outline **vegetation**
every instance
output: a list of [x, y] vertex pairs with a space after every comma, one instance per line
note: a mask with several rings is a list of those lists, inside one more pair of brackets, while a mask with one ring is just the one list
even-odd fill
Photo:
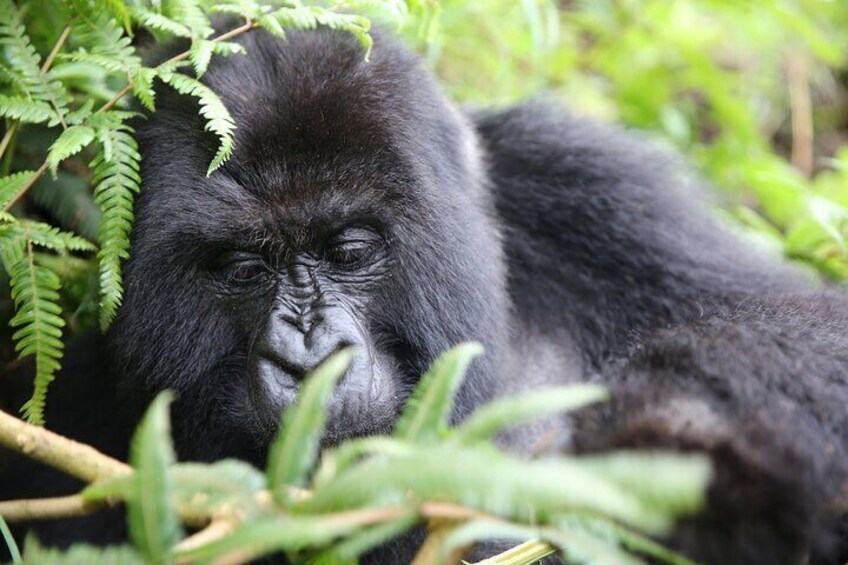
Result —
[[[199, 81], [212, 59], [242, 51], [231, 39], [259, 28], [283, 36], [287, 29], [338, 28], [357, 36], [368, 53], [370, 18], [399, 29], [424, 55], [457, 100], [477, 104], [505, 104], [544, 90], [581, 112], [648, 130], [695, 162], [724, 196], [721, 209], [753, 238], [836, 282], [848, 278], [848, 104], [846, 63], [848, 4], [821, 0], [763, 0], [755, 3], [720, 0], [603, 0], [588, 2], [541, 0], [350, 0], [338, 3], [291, 0], [0, 0], [0, 367], [0, 376], [25, 360], [34, 364], [34, 390], [21, 412], [29, 422], [42, 425], [48, 386], [60, 368], [64, 339], [88, 326], [108, 327], [122, 301], [121, 262], [128, 253], [133, 199], [139, 188], [139, 158], [131, 124], [136, 106], [154, 110], [156, 82], [198, 98], [207, 129], [216, 135], [220, 146], [207, 171], [212, 174], [232, 153], [235, 123], [218, 96]], [[485, 534], [545, 540], [579, 558], [621, 557], [620, 546], [675, 559], [622, 525], [649, 534], [661, 533], [676, 515], [695, 508], [706, 474], [699, 460], [629, 454], [519, 464], [487, 447], [486, 439], [508, 422], [538, 411], [571, 408], [588, 389], [564, 391], [548, 400], [531, 397], [509, 410], [495, 404], [457, 430], [446, 430], [443, 416], [460, 370], [437, 368], [419, 392], [443, 385], [441, 402], [410, 405], [395, 437], [353, 441], [321, 456], [317, 475], [311, 476], [321, 427], [320, 404], [333, 377], [316, 375], [298, 410], [287, 416], [267, 474], [232, 461], [204, 467], [174, 463], [168, 447], [166, 398], [157, 399], [137, 434], [130, 468], [108, 466], [118, 478], [89, 477], [93, 486], [70, 502], [87, 511], [126, 500], [135, 549], [109, 549], [103, 559], [230, 558], [282, 550], [324, 563], [348, 561], [372, 545], [424, 519], [431, 527], [432, 552], [463, 547]], [[141, 44], [182, 38], [188, 50], [154, 67], [142, 63]], [[545, 546], [521, 546], [502, 563], [524, 563]], [[180, 524], [197, 525], [215, 517], [203, 533], [184, 539]], [[574, 499], [587, 489], [586, 479], [610, 496]], [[668, 484], [682, 467], [694, 470], [690, 483]], [[358, 499], [343, 496], [340, 485], [358, 479]], [[59, 558], [32, 543], [26, 549], [41, 560]], [[209, 19], [220, 14], [236, 23], [216, 30]], [[525, 478], [532, 475], [545, 490], [528, 494]], [[391, 469], [416, 469], [409, 484]], [[220, 504], [239, 511], [218, 521]], [[470, 470], [479, 463], [490, 472], [478, 478]], [[207, 494], [200, 507], [188, 491]], [[455, 485], [438, 481], [443, 476], [458, 476]], [[575, 479], [551, 481], [554, 471]], [[101, 550], [75, 548], [80, 556]], [[627, 481], [616, 471], [627, 464]]]
[[[415, 559], [419, 565], [456, 562], [472, 544], [489, 539], [536, 540], [496, 558], [498, 564], [528, 564], [559, 549], [569, 562], [644, 563], [638, 556], [653, 558], [654, 562], [684, 564], [688, 560], [661, 547], [643, 534], [667, 534], [674, 518], [694, 512], [701, 506], [710, 466], [699, 456], [615, 452], [598, 456], [544, 458], [526, 462], [499, 453], [489, 442], [502, 428], [604, 400], [604, 389], [588, 384], [528, 393], [482, 407], [457, 428], [447, 426], [454, 395], [472, 359], [483, 351], [479, 344], [463, 344], [441, 356], [422, 378], [391, 436], [354, 439], [318, 455], [328, 397], [351, 360], [352, 351], [337, 353], [306, 380], [296, 407], [285, 412], [265, 473], [234, 459], [207, 465], [175, 462], [169, 436], [168, 393], [161, 394], [152, 404], [136, 432], [130, 451], [131, 467], [0, 412], [0, 443], [92, 483], [80, 495], [47, 500], [0, 502], [0, 515], [9, 520], [83, 515], [125, 502], [132, 547], [93, 548], [79, 545], [66, 554], [40, 548], [34, 539], [26, 542], [25, 562], [143, 563], [192, 562], [240, 563], [270, 553], [285, 552], [294, 563], [351, 564], [362, 554], [423, 521], [431, 532]], [[183, 523], [201, 530], [186, 538]]]

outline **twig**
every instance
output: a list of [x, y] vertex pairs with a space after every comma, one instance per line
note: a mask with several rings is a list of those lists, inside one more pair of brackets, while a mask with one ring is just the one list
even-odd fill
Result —
[[804, 175], [809, 177], [813, 171], [813, 161], [814, 129], [807, 63], [801, 55], [789, 54], [787, 61], [787, 74], [789, 90], [791, 112], [792, 146], [791, 161]]
[[[258, 24], [249, 21], [240, 26], [213, 38], [210, 42], [220, 42], [235, 37], [258, 27]], [[132, 89], [133, 84], [131, 82], [126, 85], [111, 99], [100, 108], [97, 112], [99, 114], [106, 112], [110, 109]], [[157, 66], [161, 67], [181, 61], [189, 57], [191, 51], [187, 50], [162, 63]]]
[[84, 500], [80, 494], [61, 497], [38, 499], [28, 499], [4, 501], [0, 501], [0, 515], [9, 522], [13, 522], [86, 516], [111, 507], [107, 502], [92, 502]]
[[38, 426], [27, 423], [0, 410], [0, 444], [23, 455], [90, 483], [107, 478], [132, 474], [132, 467], [105, 455], [92, 447], [64, 437]]

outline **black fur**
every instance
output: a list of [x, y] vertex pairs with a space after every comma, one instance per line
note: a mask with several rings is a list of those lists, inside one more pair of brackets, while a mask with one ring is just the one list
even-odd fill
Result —
[[[347, 311], [355, 311], [367, 336], [373, 371], [391, 390], [375, 405], [339, 411], [330, 430], [354, 429], [358, 434], [385, 432], [411, 385], [437, 353], [462, 340], [477, 339], [486, 345], [486, 357], [475, 364], [457, 403], [457, 419], [491, 397], [545, 384], [592, 379], [612, 387], [611, 405], [581, 413], [570, 425], [568, 448], [580, 451], [657, 446], [708, 452], [717, 466], [706, 512], [681, 524], [669, 542], [707, 563], [838, 563], [848, 558], [845, 527], [848, 510], [848, 299], [841, 294], [817, 290], [807, 276], [745, 243], [717, 220], [681, 166], [638, 136], [569, 117], [551, 105], [537, 104], [465, 117], [450, 106], [413, 56], [380, 33], [370, 63], [352, 38], [338, 32], [292, 33], [285, 43], [258, 32], [242, 39], [249, 53], [215, 63], [203, 80], [222, 96], [238, 123], [236, 153], [220, 172], [204, 177], [217, 141], [203, 131], [195, 102], [162, 89], [158, 95], [159, 111], [139, 129], [144, 173], [126, 278], [125, 302], [104, 343], [93, 337], [72, 348], [49, 402], [48, 426], [123, 457], [131, 428], [146, 402], [161, 388], [178, 389], [174, 421], [179, 456], [202, 461], [234, 455], [261, 465], [271, 430], [258, 414], [248, 382], [252, 340], [265, 331], [248, 325], [268, 316], [268, 299], [233, 299], [209, 280], [209, 257], [226, 247], [271, 249], [283, 288], [297, 277], [284, 262], [326, 227], [353, 216], [383, 226], [387, 252], [379, 272], [352, 290]], [[74, 488], [31, 473], [25, 463], [6, 455], [0, 498], [66, 493]], [[55, 543], [120, 538], [122, 527], [109, 532], [109, 517], [38, 528], [41, 536]], [[370, 557], [372, 562], [404, 562], [415, 548], [407, 538]], [[522, 449], [537, 439], [531, 428], [503, 441]]]

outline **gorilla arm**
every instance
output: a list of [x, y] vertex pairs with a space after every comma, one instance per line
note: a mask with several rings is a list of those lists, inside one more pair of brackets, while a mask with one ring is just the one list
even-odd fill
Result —
[[669, 447], [707, 452], [717, 465], [706, 513], [682, 525], [673, 540], [688, 553], [709, 563], [798, 563], [809, 550], [814, 562], [834, 562], [841, 519], [843, 562], [846, 557], [846, 492], [848, 484], [848, 301], [844, 295], [818, 293], [804, 275], [742, 240], [709, 214], [707, 203], [674, 161], [640, 137], [563, 115], [556, 108], [535, 104], [476, 117], [503, 227], [511, 295], [519, 321], [561, 348], [579, 352], [583, 378], [600, 381], [613, 389], [612, 405], [587, 412], [576, 423], [574, 446], [578, 451]]
[[680, 525], [672, 541], [688, 555], [707, 563], [843, 563], [848, 555], [845, 530], [848, 520], [848, 356], [848, 300], [838, 295], [807, 295], [781, 296], [768, 302], [748, 302], [727, 318], [714, 317], [683, 326], [652, 332], [635, 346], [626, 361], [607, 367], [602, 374], [613, 391], [613, 405], [584, 413], [577, 419], [573, 447], [582, 452], [622, 448], [675, 448], [709, 453], [716, 473], [703, 514]]

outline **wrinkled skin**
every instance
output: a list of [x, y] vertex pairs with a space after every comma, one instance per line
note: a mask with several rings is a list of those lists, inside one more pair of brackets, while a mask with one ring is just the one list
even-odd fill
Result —
[[[353, 436], [387, 432], [415, 381], [439, 352], [463, 340], [479, 340], [486, 348], [460, 392], [454, 417], [460, 420], [483, 401], [525, 389], [586, 379], [610, 386], [613, 402], [561, 422], [559, 448], [583, 452], [662, 447], [707, 453], [716, 467], [704, 514], [683, 521], [667, 542], [707, 563], [842, 563], [848, 556], [848, 301], [841, 293], [819, 290], [804, 275], [741, 240], [713, 218], [708, 206], [675, 162], [637, 136], [575, 119], [548, 105], [534, 104], [466, 117], [456, 111], [410, 53], [379, 33], [370, 63], [343, 33], [292, 33], [285, 43], [258, 32], [242, 38], [249, 54], [215, 62], [202, 80], [219, 93], [238, 123], [235, 156], [209, 178], [205, 173], [217, 140], [205, 132], [194, 101], [161, 89], [156, 114], [138, 126], [144, 172], [126, 277], [125, 303], [106, 338], [87, 336], [72, 345], [49, 402], [48, 426], [122, 458], [139, 413], [156, 392], [170, 387], [179, 393], [173, 412], [176, 445], [182, 459], [209, 460], [236, 456], [261, 466], [281, 413], [293, 402], [302, 379], [331, 353], [349, 345], [360, 352], [332, 396], [326, 443]], [[70, 493], [77, 484], [4, 453], [0, 494], [2, 498]], [[46, 542], [110, 541], [122, 537], [121, 520], [109, 515], [37, 526]], [[376, 563], [408, 561], [417, 544], [413, 534], [369, 556]], [[540, 427], [529, 427], [502, 437], [504, 446], [525, 452], [540, 439]]]

